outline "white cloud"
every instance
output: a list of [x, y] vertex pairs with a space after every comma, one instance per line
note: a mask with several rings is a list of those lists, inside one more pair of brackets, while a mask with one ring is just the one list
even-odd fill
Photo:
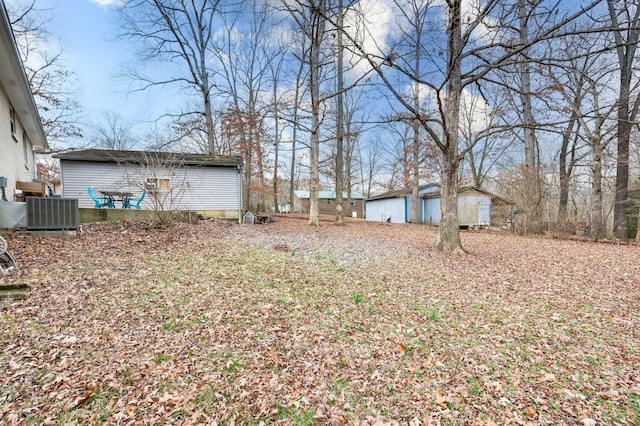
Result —
[[91, 2], [103, 7], [118, 6], [116, 7], [123, 6], [123, 0], [90, 0]]
[[484, 98], [473, 94], [467, 90], [465, 88], [462, 93], [461, 102], [460, 100], [461, 109], [460, 130], [464, 133], [476, 133], [486, 129], [490, 124], [493, 110], [485, 100]]
[[[344, 20], [344, 24], [351, 36], [360, 43], [366, 52], [375, 55], [383, 55], [388, 47], [386, 42], [389, 36], [394, 30], [394, 19], [393, 5], [389, 2], [385, 0], [360, 0], [356, 6], [356, 9], [350, 9], [345, 15]], [[354, 67], [352, 73], [360, 75], [370, 71], [371, 67], [366, 61], [360, 60], [354, 55], [349, 59]]]
[[[460, 101], [460, 131], [466, 134], [479, 132], [489, 127], [493, 110], [483, 97], [477, 95], [472, 93], [467, 89], [463, 89]], [[438, 103], [436, 92], [431, 88], [425, 85], [419, 85], [418, 89], [421, 108], [422, 111], [437, 117], [439, 116]], [[413, 96], [413, 86], [407, 85], [404, 92], [409, 99]]]

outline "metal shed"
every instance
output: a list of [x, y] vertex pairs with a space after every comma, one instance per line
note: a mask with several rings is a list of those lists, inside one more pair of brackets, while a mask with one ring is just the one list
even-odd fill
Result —
[[[410, 187], [400, 190], [392, 191], [373, 197], [366, 201], [366, 220], [377, 222], [406, 223], [411, 222], [412, 199], [411, 195], [412, 191]], [[439, 192], [440, 188], [437, 184], [431, 183], [419, 187], [419, 199], [428, 194], [434, 192]], [[425, 214], [424, 207], [424, 203], [420, 202], [418, 206], [419, 223], [427, 223], [429, 218]]]
[[[509, 204], [509, 202], [494, 194], [475, 187], [465, 187], [458, 190], [458, 219], [459, 225], [464, 227], [471, 226], [488, 226], [492, 224], [492, 216], [495, 204]], [[438, 226], [441, 215], [440, 206], [440, 191], [439, 190], [422, 196], [423, 209], [426, 219], [424, 223], [430, 223]]]
[[[494, 224], [494, 216], [498, 215], [498, 209], [512, 205], [509, 201], [494, 194], [475, 187], [463, 187], [458, 190], [458, 203], [459, 225], [464, 227], [471, 226], [488, 226]], [[410, 188], [397, 191], [392, 191], [373, 197], [366, 202], [366, 221], [401, 223], [407, 223], [411, 221], [411, 208], [412, 202]], [[429, 184], [419, 187], [419, 223], [438, 225], [441, 217], [440, 204], [440, 186], [436, 184]]]

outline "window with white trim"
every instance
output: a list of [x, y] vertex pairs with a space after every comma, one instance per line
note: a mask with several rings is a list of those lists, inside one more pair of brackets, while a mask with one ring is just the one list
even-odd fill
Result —
[[170, 191], [171, 186], [170, 185], [170, 179], [166, 178], [147, 178], [145, 184], [145, 191], [153, 193], [154, 192], [165, 192]]

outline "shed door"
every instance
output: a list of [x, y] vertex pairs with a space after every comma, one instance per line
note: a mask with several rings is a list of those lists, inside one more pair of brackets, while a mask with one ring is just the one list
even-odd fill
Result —
[[424, 205], [424, 223], [428, 224], [430, 223], [434, 225], [439, 225], [440, 213], [440, 198], [426, 198]]
[[477, 220], [479, 212], [479, 205], [474, 203], [469, 203], [471, 204], [466, 204], [460, 209], [459, 214], [459, 225], [472, 225], [477, 224]]

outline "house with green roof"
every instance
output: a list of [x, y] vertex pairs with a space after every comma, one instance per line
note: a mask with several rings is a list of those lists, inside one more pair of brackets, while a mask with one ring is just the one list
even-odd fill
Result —
[[[357, 191], [343, 191], [343, 199], [345, 202], [345, 209], [344, 213], [346, 217], [364, 218], [364, 208], [365, 196], [361, 193]], [[336, 191], [320, 190], [318, 196], [319, 214], [335, 215], [336, 211]], [[310, 205], [310, 192], [303, 190], [294, 190], [294, 211], [299, 212], [308, 213]]]

